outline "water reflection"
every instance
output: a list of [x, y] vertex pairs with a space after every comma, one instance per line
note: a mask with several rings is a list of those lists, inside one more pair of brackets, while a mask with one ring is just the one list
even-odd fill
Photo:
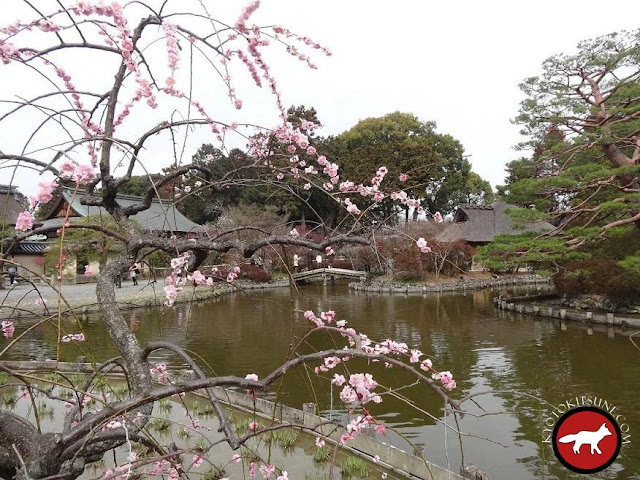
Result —
[[[469, 405], [472, 413], [460, 421], [465, 462], [480, 466], [493, 479], [536, 478], [573, 478], [555, 459], [550, 447], [542, 443], [543, 418], [550, 407], [532, 397], [540, 398], [552, 405], [577, 395], [591, 395], [609, 399], [625, 415], [633, 433], [640, 435], [640, 354], [628, 340], [628, 332], [567, 322], [564, 330], [559, 322], [495, 310], [491, 301], [498, 292], [478, 291], [461, 294], [395, 295], [352, 292], [343, 285], [313, 285], [293, 294], [287, 289], [268, 291], [257, 295], [240, 293], [210, 302], [176, 306], [173, 310], [142, 310], [126, 314], [140, 341], [169, 340], [198, 355], [207, 370], [216, 374], [265, 375], [286, 358], [295, 342], [310, 329], [302, 314], [303, 310], [334, 310], [352, 326], [378, 340], [398, 338], [417, 347], [430, 356], [436, 365], [452, 371], [463, 391], [473, 393], [494, 391], [476, 398], [478, 405]], [[406, 449], [415, 448], [436, 463], [456, 469], [461, 460], [458, 437], [442, 425], [444, 410], [440, 400], [419, 387], [401, 391], [405, 398], [386, 397], [379, 411], [383, 420], [396, 428], [399, 434], [390, 433], [393, 442]], [[331, 412], [331, 390], [326, 382], [314, 382], [307, 371], [293, 371], [279, 389], [280, 399], [298, 408], [311, 397], [316, 398], [325, 415]], [[14, 358], [55, 357], [56, 332], [50, 326], [36, 329], [10, 353]], [[116, 354], [101, 323], [94, 317], [88, 317], [85, 326], [91, 353], [98, 361]], [[600, 478], [629, 478], [640, 471], [640, 449], [626, 446], [617, 463]], [[383, 386], [398, 387], [407, 379], [394, 370], [377, 369], [374, 376]], [[334, 347], [333, 339], [315, 335], [303, 350]], [[62, 345], [62, 360], [74, 360], [79, 353], [73, 345]], [[354, 361], [348, 365], [351, 372], [370, 370], [370, 366]], [[334, 415], [340, 415], [338, 392], [333, 392]], [[450, 415], [444, 420], [457, 429]], [[410, 407], [406, 402], [413, 402], [419, 410]], [[166, 355], [162, 360], [178, 362]], [[337, 338], [341, 347], [345, 340]]]

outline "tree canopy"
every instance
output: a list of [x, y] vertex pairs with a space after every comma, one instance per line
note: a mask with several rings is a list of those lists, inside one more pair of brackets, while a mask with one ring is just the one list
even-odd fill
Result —
[[[492, 201], [492, 190], [490, 185], [471, 170], [471, 165], [465, 156], [462, 144], [450, 135], [436, 132], [436, 122], [424, 122], [411, 113], [393, 112], [382, 117], [364, 119], [342, 134], [325, 140], [323, 147], [332, 157], [337, 159], [345, 175], [356, 182], [368, 183], [380, 165], [384, 165], [388, 170], [388, 178], [395, 183], [395, 188], [404, 190], [410, 198], [420, 201], [423, 208], [433, 213], [440, 211], [444, 213], [452, 212], [458, 203], [479, 203]], [[389, 214], [389, 204], [384, 204], [385, 213]], [[404, 181], [402, 175], [408, 176]]]
[[636, 237], [640, 221], [640, 71], [640, 29], [632, 32], [615, 33], [579, 43], [576, 54], [557, 54], [543, 62], [541, 75], [526, 79], [520, 86], [526, 97], [515, 120], [527, 138], [519, 147], [532, 151], [531, 156], [515, 160], [507, 166], [507, 184], [499, 189], [507, 201], [544, 213], [557, 229], [523, 246], [521, 238], [513, 240], [510, 247], [501, 240], [483, 251], [507, 261], [522, 261], [524, 252], [547, 250], [554, 253], [542, 259], [558, 272], [578, 256], [589, 259], [602, 254], [618, 262], [620, 266], [635, 265], [639, 254], [638, 248], [610, 251], [605, 245], [622, 236], [629, 241]]

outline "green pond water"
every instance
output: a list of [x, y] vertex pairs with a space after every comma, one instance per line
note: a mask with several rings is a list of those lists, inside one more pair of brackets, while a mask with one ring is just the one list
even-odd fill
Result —
[[[625, 416], [629, 436], [616, 462], [609, 469], [588, 478], [640, 478], [640, 353], [629, 339], [630, 332], [543, 319], [494, 309], [491, 298], [508, 291], [485, 290], [465, 293], [417, 295], [368, 294], [349, 290], [346, 285], [317, 285], [304, 286], [294, 295], [287, 288], [255, 293], [237, 293], [212, 301], [164, 309], [128, 311], [125, 315], [142, 343], [152, 340], [168, 340], [198, 355], [200, 363], [220, 375], [257, 373], [261, 378], [280, 364], [287, 356], [289, 350], [311, 327], [301, 314], [306, 310], [333, 310], [352, 327], [376, 340], [395, 339], [426, 352], [438, 369], [451, 371], [461, 391], [453, 395], [488, 392], [465, 404], [470, 413], [456, 423], [450, 414], [444, 415], [443, 402], [424, 386], [400, 389], [395, 397], [386, 395], [382, 404], [371, 406], [371, 413], [390, 427], [388, 440], [403, 450], [420, 450], [430, 461], [456, 471], [461, 463], [476, 465], [494, 479], [577, 478], [557, 461], [549, 444], [544, 443], [544, 420], [555, 405], [585, 394], [605, 400]], [[331, 392], [326, 381], [318, 381], [311, 369], [292, 371], [277, 391], [268, 397], [299, 408], [304, 402], [317, 401], [324, 415], [339, 420], [345, 414], [336, 390]], [[55, 358], [56, 332], [50, 325], [36, 328], [4, 358], [18, 359]], [[98, 317], [87, 317], [82, 322], [88, 341], [83, 347], [96, 361], [117, 355]], [[370, 371], [381, 385], [398, 388], [410, 380], [402, 372], [353, 360], [347, 364], [351, 373]], [[313, 334], [301, 351], [345, 346], [344, 338]], [[74, 345], [63, 344], [60, 359], [73, 362], [80, 353]], [[167, 356], [153, 358], [181, 369], [177, 359]], [[18, 334], [27, 323], [17, 325]], [[455, 430], [463, 432], [461, 442]]]

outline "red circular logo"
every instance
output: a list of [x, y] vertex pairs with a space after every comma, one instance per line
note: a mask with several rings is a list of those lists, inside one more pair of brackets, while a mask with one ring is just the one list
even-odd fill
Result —
[[622, 438], [619, 426], [611, 415], [607, 412], [591, 406], [585, 406], [573, 409], [564, 414], [558, 421], [555, 426], [552, 438], [553, 449], [556, 456], [564, 466], [577, 473], [593, 473], [598, 472], [606, 468], [614, 462], [621, 448]]

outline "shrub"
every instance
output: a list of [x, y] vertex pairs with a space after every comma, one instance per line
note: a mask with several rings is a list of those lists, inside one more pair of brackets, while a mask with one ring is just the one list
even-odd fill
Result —
[[267, 282], [271, 280], [271, 276], [263, 269], [253, 264], [242, 264], [241, 269], [240, 278], [256, 282]]
[[553, 277], [554, 284], [558, 292], [564, 294], [600, 294], [616, 300], [632, 299], [640, 296], [640, 274], [630, 271], [626, 271], [614, 260], [597, 258], [571, 263]]

